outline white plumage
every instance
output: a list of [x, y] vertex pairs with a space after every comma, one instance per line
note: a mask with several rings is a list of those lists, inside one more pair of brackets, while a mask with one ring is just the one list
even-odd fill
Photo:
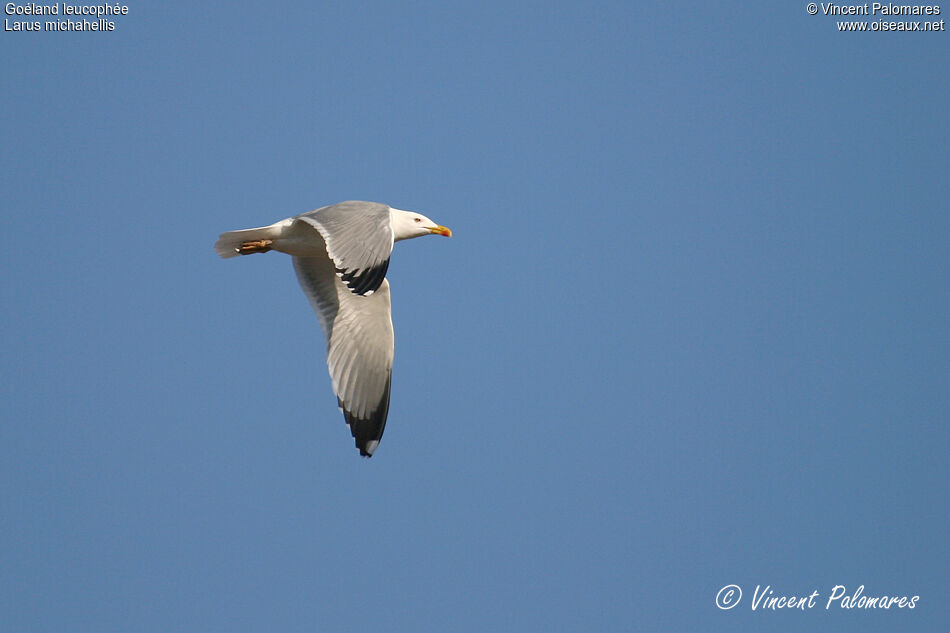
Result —
[[371, 457], [383, 434], [388, 413], [394, 343], [391, 315], [389, 284], [385, 277], [394, 242], [430, 234], [451, 236], [451, 231], [420, 214], [396, 209], [380, 203], [349, 201], [325, 207], [263, 227], [222, 233], [215, 245], [216, 252], [223, 258], [275, 250], [292, 255], [299, 283], [310, 301], [327, 339], [327, 362], [333, 389], [362, 456]]

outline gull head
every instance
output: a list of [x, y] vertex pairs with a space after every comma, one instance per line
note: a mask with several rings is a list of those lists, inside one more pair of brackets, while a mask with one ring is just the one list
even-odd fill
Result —
[[452, 233], [449, 228], [439, 225], [422, 214], [395, 209], [391, 209], [391, 213], [394, 241], [409, 239], [426, 235], [434, 234], [451, 237]]

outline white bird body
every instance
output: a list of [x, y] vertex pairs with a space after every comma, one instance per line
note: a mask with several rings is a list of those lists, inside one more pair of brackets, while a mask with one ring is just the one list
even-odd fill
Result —
[[310, 301], [327, 339], [327, 363], [335, 394], [361, 454], [370, 458], [381, 440], [388, 414], [394, 339], [391, 317], [389, 284], [385, 277], [394, 241], [432, 234], [451, 236], [451, 231], [416, 213], [395, 209], [379, 203], [349, 201], [325, 207], [263, 227], [222, 233], [215, 245], [216, 252], [223, 258], [276, 250], [292, 256], [299, 283]]

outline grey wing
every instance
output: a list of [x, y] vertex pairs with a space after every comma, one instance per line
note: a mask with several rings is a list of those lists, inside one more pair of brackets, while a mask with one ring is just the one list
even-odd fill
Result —
[[354, 295], [335, 272], [333, 263], [326, 257], [293, 257], [298, 279], [320, 321], [327, 339], [327, 362], [334, 392], [362, 456], [371, 457], [383, 435], [389, 407], [394, 341], [388, 280], [383, 279], [376, 292], [368, 296]]
[[325, 207], [298, 216], [294, 219], [308, 223], [317, 229], [323, 237], [337, 273], [352, 293], [368, 296], [377, 290], [385, 277], [393, 245], [393, 232], [391, 220], [390, 207], [384, 204], [359, 201], [347, 201]]

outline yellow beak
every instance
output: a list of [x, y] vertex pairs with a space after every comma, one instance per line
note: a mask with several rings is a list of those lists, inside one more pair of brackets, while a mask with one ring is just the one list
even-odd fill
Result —
[[444, 226], [439, 225], [435, 227], [429, 227], [428, 229], [431, 233], [440, 235], [448, 237], [452, 237], [452, 231], [448, 228]]

